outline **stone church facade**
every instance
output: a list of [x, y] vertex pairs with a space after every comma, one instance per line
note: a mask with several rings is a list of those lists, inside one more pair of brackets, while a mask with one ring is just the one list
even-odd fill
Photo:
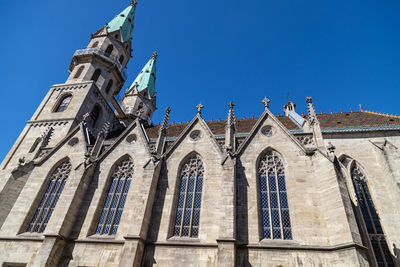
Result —
[[87, 47], [76, 51], [69, 67], [70, 75], [65, 83], [53, 85], [0, 166], [0, 266], [289, 266], [399, 266], [400, 224], [400, 117], [366, 111], [317, 114], [310, 97], [306, 99], [308, 114], [296, 114], [295, 104], [289, 101], [282, 116], [275, 116], [269, 109], [269, 99], [260, 102], [260, 117], [235, 118], [233, 102], [227, 106], [227, 119], [207, 122], [201, 116], [203, 105], [198, 105], [193, 111], [193, 119], [187, 123], [169, 124], [170, 109], [165, 110], [164, 121], [153, 125], [152, 116], [156, 108], [156, 52], [151, 58], [120, 101], [116, 99], [126, 80], [125, 67], [131, 56], [131, 44], [136, 3], [134, 0], [128, 7], [92, 36]]

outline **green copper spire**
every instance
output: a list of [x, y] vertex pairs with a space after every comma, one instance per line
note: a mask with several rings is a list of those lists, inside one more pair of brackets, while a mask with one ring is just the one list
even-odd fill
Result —
[[118, 15], [115, 17], [106, 25], [106, 29], [107, 33], [110, 33], [116, 31], [121, 30], [121, 33], [123, 41], [125, 42], [129, 41], [132, 37], [132, 35], [134, 24], [134, 17], [136, 5], [137, 4], [136, 0], [133, 0], [129, 6]]
[[140, 92], [147, 89], [152, 98], [155, 94], [155, 90], [156, 70], [156, 66], [157, 52], [154, 52], [151, 58], [145, 66], [132, 84], [130, 88], [131, 89], [132, 89], [136, 87], [137, 91]]

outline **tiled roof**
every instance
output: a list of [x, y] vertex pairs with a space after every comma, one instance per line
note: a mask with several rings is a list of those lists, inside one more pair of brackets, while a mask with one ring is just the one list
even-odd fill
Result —
[[[348, 112], [350, 113], [342, 112], [344, 113], [320, 114], [317, 115], [322, 129], [326, 128], [330, 129], [335, 128], [341, 129], [348, 128], [372, 127], [400, 125], [400, 118], [396, 116], [385, 115], [368, 112]], [[247, 118], [245, 119], [238, 119], [236, 122], [236, 132], [241, 133], [249, 133], [259, 118]], [[216, 121], [209, 121], [207, 124], [213, 133], [217, 135], [225, 133], [225, 126], [226, 122], [221, 120]], [[167, 128], [167, 137], [177, 137], [184, 130], [188, 123], [184, 123], [182, 124], [172, 124]], [[285, 116], [278, 116], [279, 121], [289, 130], [296, 130], [300, 128], [289, 118]], [[157, 138], [159, 129], [159, 125], [146, 128], [146, 132], [149, 138]]]

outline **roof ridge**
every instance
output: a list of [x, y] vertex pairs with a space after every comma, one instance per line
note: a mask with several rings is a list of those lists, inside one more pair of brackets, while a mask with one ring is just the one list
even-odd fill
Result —
[[396, 118], [400, 119], [400, 116], [395, 114], [390, 114], [386, 113], [376, 112], [368, 110], [363, 110], [364, 113], [366, 113], [378, 115], [389, 117]]

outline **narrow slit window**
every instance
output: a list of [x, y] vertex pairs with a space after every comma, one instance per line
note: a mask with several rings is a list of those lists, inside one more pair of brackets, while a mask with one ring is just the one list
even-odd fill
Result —
[[204, 169], [202, 160], [198, 155], [194, 155], [185, 162], [179, 174], [180, 182], [177, 208], [173, 233], [174, 236], [185, 237], [198, 237], [199, 231], [202, 190], [204, 177]]
[[109, 56], [110, 55], [111, 55], [114, 49], [113, 45], [108, 45], [107, 50], [106, 48], [105, 54]]
[[64, 96], [60, 102], [55, 112], [64, 112], [67, 108], [72, 98], [72, 96], [70, 95], [66, 95], [68, 96]]
[[59, 166], [52, 174], [48, 185], [46, 190], [34, 215], [28, 227], [27, 232], [33, 232], [42, 233], [45, 229], [50, 218], [52, 214], [64, 187], [71, 170], [71, 165], [69, 161], [66, 161]]
[[101, 70], [100, 69], [96, 69], [92, 76], [91, 80], [95, 82], [97, 82], [101, 74]]
[[76, 73], [75, 72], [74, 79], [78, 79], [81, 75], [84, 69], [84, 66], [80, 66]]
[[100, 107], [96, 105], [93, 109], [90, 114], [91, 122], [92, 126], [95, 126], [97, 122], [100, 115]]
[[258, 171], [260, 206], [260, 214], [262, 233], [262, 239], [279, 239], [292, 240], [292, 234], [287, 196], [284, 169], [280, 156], [274, 151], [266, 153], [262, 156], [258, 166]]
[[105, 90], [106, 94], [110, 94], [109, 93], [113, 85], [113, 80], [112, 79], [110, 80], [109, 81], [107, 85]]
[[96, 234], [103, 235], [115, 235], [117, 231], [121, 218], [123, 210], [125, 204], [132, 179], [134, 170], [134, 165], [131, 159], [126, 159], [119, 164], [113, 173], [111, 177], [112, 180], [108, 190], [106, 198], [100, 217], [96, 230]]

